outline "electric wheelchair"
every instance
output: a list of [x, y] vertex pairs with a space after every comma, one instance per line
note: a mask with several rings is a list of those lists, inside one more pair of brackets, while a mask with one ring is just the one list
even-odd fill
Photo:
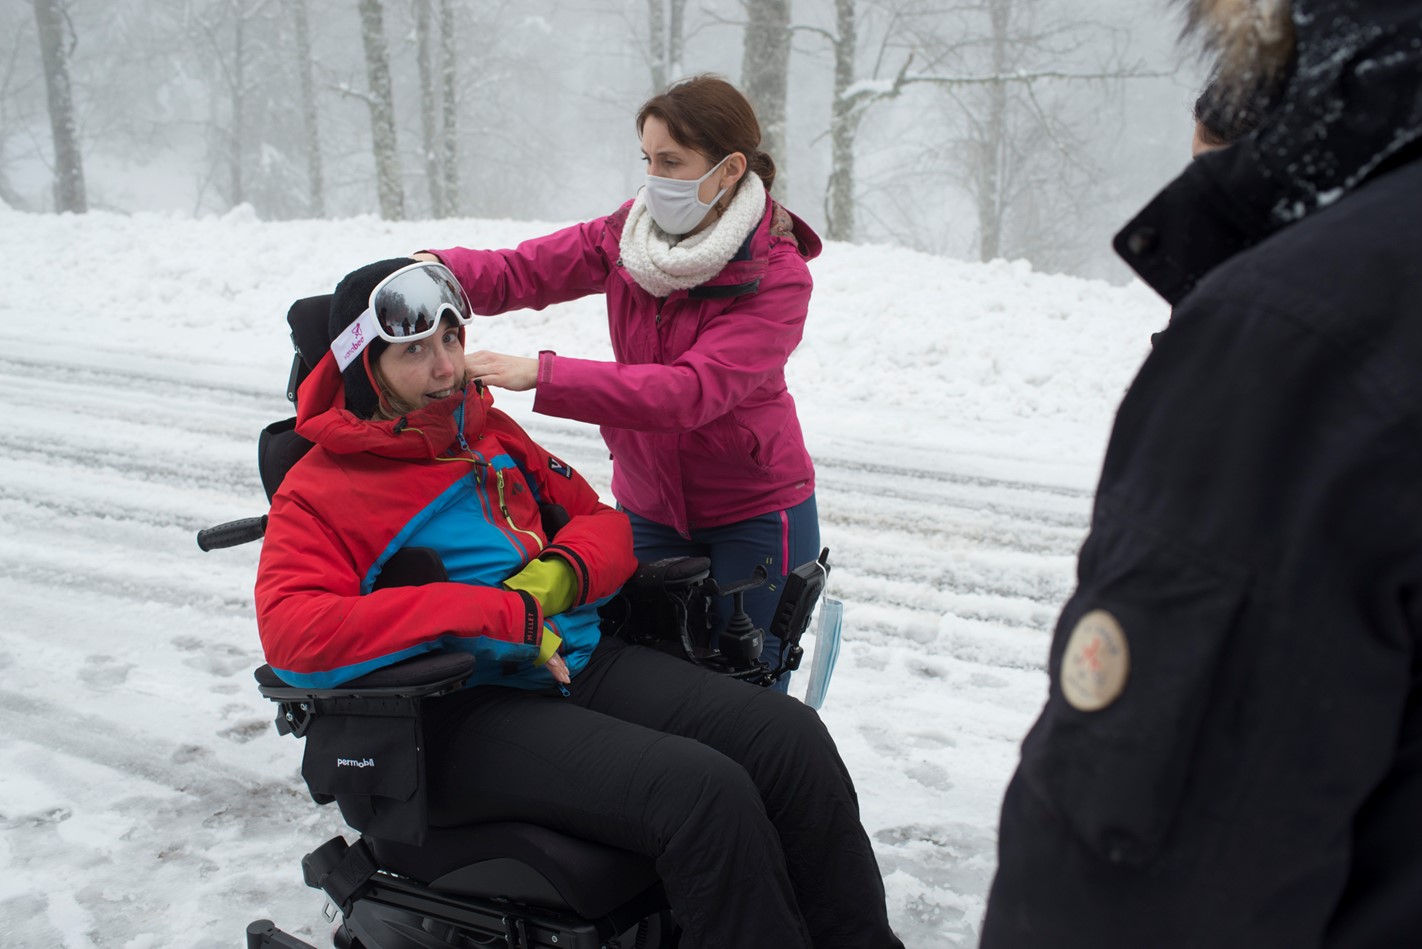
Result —
[[[652, 862], [646, 857], [528, 823], [505, 822], [435, 828], [425, 822], [421, 704], [462, 688], [475, 666], [472, 654], [434, 652], [397, 663], [331, 689], [292, 688], [265, 665], [254, 672], [260, 694], [277, 704], [276, 730], [306, 740], [302, 771], [316, 804], [337, 803], [347, 824], [361, 833], [353, 844], [339, 835], [306, 854], [301, 862], [304, 882], [324, 892], [337, 949], [620, 949], [654, 949], [677, 946], [679, 932]], [[723, 674], [767, 687], [801, 664], [800, 640], [829, 573], [828, 550], [787, 577], [771, 630], [785, 645], [773, 664], [761, 657], [765, 631], [755, 628], [741, 608], [741, 595], [764, 580], [764, 572], [731, 585], [717, 585], [704, 558], [677, 558], [644, 565], [602, 609], [603, 633], [670, 652]], [[293, 303], [287, 317], [295, 352], [286, 396], [295, 405], [301, 383], [328, 350], [329, 296], [314, 296]], [[258, 464], [269, 502], [286, 472], [313, 446], [295, 432], [294, 417], [270, 424], [259, 436]], [[437, 554], [426, 548], [405, 548], [388, 562], [377, 586], [411, 585], [448, 579]], [[198, 544], [205, 551], [261, 539], [267, 522], [261, 515], [199, 531]], [[315, 949], [264, 919], [247, 927], [247, 949]], [[729, 621], [713, 638], [712, 601], [721, 595], [734, 601]], [[550, 538], [566, 515], [553, 507], [541, 512]], [[364, 768], [378, 758], [393, 767]]]

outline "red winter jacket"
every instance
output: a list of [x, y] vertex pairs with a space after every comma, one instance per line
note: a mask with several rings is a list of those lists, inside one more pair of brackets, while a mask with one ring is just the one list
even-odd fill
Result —
[[[286, 476], [272, 503], [255, 589], [259, 632], [268, 661], [281, 677], [294, 685], [328, 687], [421, 652], [452, 648], [473, 652], [480, 658], [473, 680], [533, 688], [552, 684], [547, 668], [534, 666], [546, 623], [564, 639], [561, 649], [571, 674], [581, 670], [598, 639], [596, 601], [616, 591], [636, 567], [627, 517], [604, 504], [577, 473], [542, 449], [508, 416], [494, 408], [488, 391], [444, 399], [395, 422], [365, 421], [345, 410], [341, 376], [329, 354], [301, 386], [297, 432], [317, 444]], [[538, 556], [563, 558], [572, 568], [578, 584], [574, 608], [553, 617], [543, 617], [536, 599], [498, 585]], [[387, 559], [403, 546], [434, 547], [444, 559], [451, 582], [373, 590]], [[561, 504], [572, 517], [550, 546], [541, 524], [539, 502]]]
[[486, 251], [457, 248], [433, 251], [460, 279], [479, 314], [491, 315], [519, 308], [537, 309], [602, 291], [606, 295], [615, 364], [541, 353], [534, 408], [536, 412], [598, 424], [614, 460], [612, 492], [629, 510], [686, 534], [693, 528], [724, 525], [795, 505], [814, 492], [814, 472], [784, 375], [786, 361], [802, 337], [812, 285], [806, 262], [818, 255], [822, 243], [809, 227], [767, 198], [766, 213], [735, 258], [715, 277], [700, 286], [657, 299], [641, 288], [621, 266], [619, 243], [631, 201], [614, 214], [523, 243], [513, 250]]

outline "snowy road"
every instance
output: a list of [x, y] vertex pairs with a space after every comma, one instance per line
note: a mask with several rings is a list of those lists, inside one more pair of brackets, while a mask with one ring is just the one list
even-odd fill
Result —
[[[256, 548], [199, 554], [192, 537], [202, 525], [263, 510], [255, 464], [255, 432], [285, 411], [279, 391], [206, 381], [174, 363], [122, 368], [68, 363], [20, 348], [0, 360], [0, 389], [13, 412], [0, 444], [6, 475], [0, 487], [0, 592], [6, 607], [0, 698], [6, 863], [19, 872], [0, 895], [15, 946], [230, 945], [248, 920], [267, 913], [296, 928], [313, 925], [317, 896], [299, 885], [298, 857], [338, 825], [308, 804], [297, 774], [298, 744], [277, 738], [249, 676], [259, 662], [250, 595]], [[1032, 704], [1021, 699], [1040, 689], [1045, 632], [1069, 585], [1071, 557], [1084, 529], [1088, 498], [1084, 491], [864, 461], [830, 452], [818, 458], [825, 540], [835, 552], [834, 590], [848, 603], [848, 641], [826, 716], [859, 780], [867, 823], [880, 851], [897, 921], [911, 945], [969, 945], [992, 868], [992, 810]], [[535, 417], [534, 434], [563, 457], [593, 460], [583, 468], [596, 484], [610, 475], [595, 431]], [[168, 905], [172, 890], [203, 896], [199, 906]]]
[[[420, 246], [422, 225], [349, 237], [339, 224], [23, 216], [0, 210], [0, 239], [68, 247], [95, 266], [85, 278], [48, 286], [0, 277], [0, 319], [50, 308], [77, 316], [56, 332], [9, 340], [0, 352], [0, 395], [8, 409], [0, 450], [0, 945], [19, 949], [237, 946], [248, 921], [266, 916], [313, 942], [325, 941], [319, 895], [300, 884], [300, 855], [343, 828], [333, 810], [311, 806], [299, 777], [300, 744], [275, 735], [271, 707], [255, 693], [250, 671], [261, 662], [250, 598], [258, 546], [201, 554], [193, 541], [198, 528], [266, 510], [254, 462], [257, 432], [288, 412], [281, 310], [313, 280], [285, 262], [309, 252], [330, 275], [399, 246]], [[909, 947], [972, 947], [994, 865], [996, 812], [1021, 739], [1046, 694], [1042, 664], [1056, 611], [1069, 593], [1109, 413], [1159, 315], [1133, 290], [1033, 274], [1017, 265], [965, 265], [918, 256], [896, 278], [902, 290], [873, 327], [858, 316], [903, 253], [833, 244], [823, 265], [817, 327], [790, 367], [816, 466], [823, 538], [834, 554], [833, 592], [846, 602], [846, 640], [824, 715], [854, 777], [885, 877], [891, 919]], [[595, 355], [606, 345], [594, 302], [477, 326], [487, 345], [516, 352], [535, 333], [570, 351]], [[525, 396], [500, 401], [606, 494], [610, 465], [593, 428], [528, 413]], [[894, 341], [946, 298], [955, 301], [942, 343], [921, 359]], [[836, 381], [850, 360], [877, 383], [871, 395]], [[501, 242], [511, 222], [462, 222]], [[173, 250], [157, 269], [145, 250], [161, 243]]]

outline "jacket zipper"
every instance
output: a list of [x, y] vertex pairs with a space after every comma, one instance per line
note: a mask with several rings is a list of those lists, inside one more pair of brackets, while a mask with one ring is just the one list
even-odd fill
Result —
[[[536, 533], [518, 528], [514, 523], [508, 508], [505, 496], [505, 481], [501, 470], [493, 469], [497, 488], [499, 509], [512, 532], [532, 540], [533, 546], [532, 550], [535, 556], [543, 550], [543, 543]], [[481, 485], [485, 482], [480, 476], [482, 468], [492, 468], [487, 462], [482, 461], [470, 447], [463, 433], [465, 406], [461, 403], [455, 411], [457, 439], [461, 448], [473, 457], [464, 460], [474, 465], [476, 485]]]
[[463, 450], [470, 451], [470, 447], [467, 442], [463, 432], [465, 412], [465, 406], [462, 401], [455, 411], [456, 421], [456, 432], [459, 444]]
[[511, 530], [532, 539], [534, 546], [535, 555], [543, 550], [543, 544], [537, 534], [517, 528], [512, 519], [505, 499], [505, 481], [501, 470], [494, 468], [500, 510]]

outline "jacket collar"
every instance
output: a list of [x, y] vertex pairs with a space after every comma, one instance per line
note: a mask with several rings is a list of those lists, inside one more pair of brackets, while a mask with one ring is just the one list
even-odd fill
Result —
[[1142, 278], [1174, 305], [1217, 265], [1275, 233], [1333, 204], [1379, 174], [1414, 159], [1422, 149], [1422, 3], [1415, 0], [1294, 0], [1295, 58], [1277, 103], [1254, 134], [1231, 147], [1199, 157], [1115, 237], [1115, 250]]
[[296, 430], [298, 434], [336, 454], [372, 453], [383, 457], [409, 459], [433, 458], [456, 450], [461, 427], [467, 442], [473, 442], [483, 431], [494, 399], [487, 388], [466, 385], [462, 398], [451, 396], [394, 421], [362, 419], [346, 408], [343, 381], [332, 355], [327, 354], [298, 389]]
[[[692, 296], [738, 295], [742, 286], [749, 286], [752, 290], [765, 271], [773, 241], [794, 240], [799, 254], [807, 261], [816, 258], [822, 251], [822, 241], [808, 224], [766, 195], [766, 212], [736, 254], [716, 276], [688, 292]], [[633, 202], [629, 200], [608, 218], [607, 239], [614, 255], [618, 255], [622, 231]], [[636, 285], [628, 273], [619, 268], [624, 279]], [[722, 294], [706, 289], [718, 287], [727, 290]]]

